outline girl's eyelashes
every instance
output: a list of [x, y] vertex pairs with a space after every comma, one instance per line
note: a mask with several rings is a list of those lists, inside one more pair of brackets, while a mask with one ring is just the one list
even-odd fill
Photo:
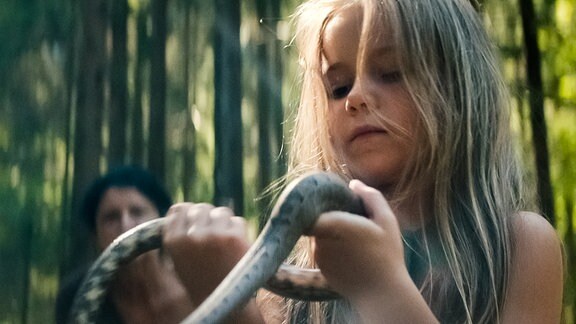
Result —
[[[336, 100], [342, 99], [346, 97], [350, 92], [354, 84], [349, 80], [345, 80], [348, 78], [336, 78], [336, 80], [328, 80], [331, 78], [325, 78], [326, 90], [330, 98]], [[396, 83], [402, 81], [402, 75], [401, 71], [397, 70], [388, 70], [383, 72], [379, 71], [375, 71], [372, 75], [375, 81], [380, 82], [384, 84], [391, 83]]]
[[379, 77], [382, 82], [387, 83], [393, 83], [401, 81], [402, 77], [402, 75], [400, 71], [392, 71], [390, 72], [386, 72], [380, 73]]
[[345, 85], [341, 86], [331, 87], [330, 94], [330, 96], [334, 99], [341, 99], [347, 96], [350, 91], [352, 87], [351, 85]]
[[348, 95], [352, 88], [352, 80], [346, 77], [334, 76], [330, 77], [325, 75], [324, 79], [326, 91], [330, 98], [336, 100], [344, 98]]

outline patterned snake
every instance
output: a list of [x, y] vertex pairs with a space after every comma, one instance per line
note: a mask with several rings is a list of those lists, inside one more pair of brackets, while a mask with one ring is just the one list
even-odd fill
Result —
[[[361, 200], [351, 192], [345, 182], [336, 175], [325, 172], [313, 172], [305, 175], [291, 182], [282, 193], [273, 209], [268, 222], [252, 246], [224, 280], [215, 290], [183, 323], [217, 323], [222, 321], [237, 307], [247, 302], [258, 288], [263, 287], [282, 296], [306, 300], [326, 300], [338, 298], [338, 294], [331, 290], [319, 270], [307, 269], [298, 269], [283, 263], [292, 250], [298, 239], [310, 229], [319, 215], [325, 211], [340, 210], [362, 215], [365, 214]], [[149, 250], [159, 248], [162, 241], [161, 235], [164, 219], [160, 218], [136, 227], [117, 238], [101, 255], [92, 266], [78, 292], [72, 310], [71, 323], [94, 323], [108, 286], [120, 266]]]

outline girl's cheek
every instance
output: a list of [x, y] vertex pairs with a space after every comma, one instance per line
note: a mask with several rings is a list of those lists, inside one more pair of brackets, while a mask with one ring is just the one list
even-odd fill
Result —
[[329, 123], [329, 127], [328, 132], [329, 130], [328, 136], [329, 142], [332, 147], [332, 149], [337, 150], [338, 150], [339, 144], [339, 136], [336, 124], [332, 123]]

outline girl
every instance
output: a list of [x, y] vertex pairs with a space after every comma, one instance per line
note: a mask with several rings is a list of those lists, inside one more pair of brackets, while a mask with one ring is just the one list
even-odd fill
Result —
[[[538, 214], [521, 211], [521, 186], [519, 165], [509, 130], [508, 99], [492, 47], [476, 12], [467, 0], [311, 0], [301, 5], [296, 13], [297, 41], [303, 73], [301, 102], [295, 122], [289, 179], [313, 169], [330, 170], [350, 180], [350, 188], [363, 198], [369, 218], [351, 217], [342, 211], [322, 214], [312, 232], [311, 239], [302, 242], [295, 253], [294, 263], [319, 267], [329, 282], [346, 300], [336, 302], [314, 303], [286, 301], [266, 293], [258, 294], [259, 310], [266, 322], [405, 323], [558, 323], [561, 315], [563, 274], [560, 243], [553, 228]], [[247, 248], [241, 234], [230, 235], [209, 223], [241, 223], [226, 209], [191, 204], [172, 209], [172, 222], [193, 230], [177, 230], [177, 225], [167, 226], [165, 243], [170, 252], [181, 256], [199, 247], [213, 254], [214, 264], [196, 272], [205, 271], [223, 276]], [[177, 269], [182, 276], [193, 266], [176, 256]], [[192, 238], [191, 232], [201, 230], [210, 234], [199, 240]], [[197, 279], [188, 283], [189, 290], [203, 283]], [[233, 252], [225, 240], [239, 242]], [[220, 249], [228, 248], [228, 257], [218, 257]], [[252, 301], [245, 310], [255, 308]]]

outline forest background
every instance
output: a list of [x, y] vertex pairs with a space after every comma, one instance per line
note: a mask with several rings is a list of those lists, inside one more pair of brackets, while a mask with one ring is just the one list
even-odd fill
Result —
[[[77, 221], [78, 201], [90, 181], [113, 165], [125, 163], [145, 164], [165, 182], [175, 201], [208, 201], [233, 207], [238, 214], [247, 216], [255, 225], [268, 199], [258, 199], [264, 188], [285, 171], [285, 132], [298, 100], [297, 61], [291, 41], [290, 14], [300, 1], [236, 0], [0, 0], [0, 207], [0, 323], [49, 323], [53, 317], [53, 303], [62, 278], [79, 265], [95, 256], [86, 231]], [[552, 221], [565, 245], [567, 265], [564, 323], [575, 323], [575, 283], [576, 153], [576, 0], [484, 0], [476, 3], [500, 52], [506, 77], [513, 95], [514, 117], [512, 127], [523, 143], [520, 149], [527, 167], [531, 201], [540, 201], [540, 209]]]

